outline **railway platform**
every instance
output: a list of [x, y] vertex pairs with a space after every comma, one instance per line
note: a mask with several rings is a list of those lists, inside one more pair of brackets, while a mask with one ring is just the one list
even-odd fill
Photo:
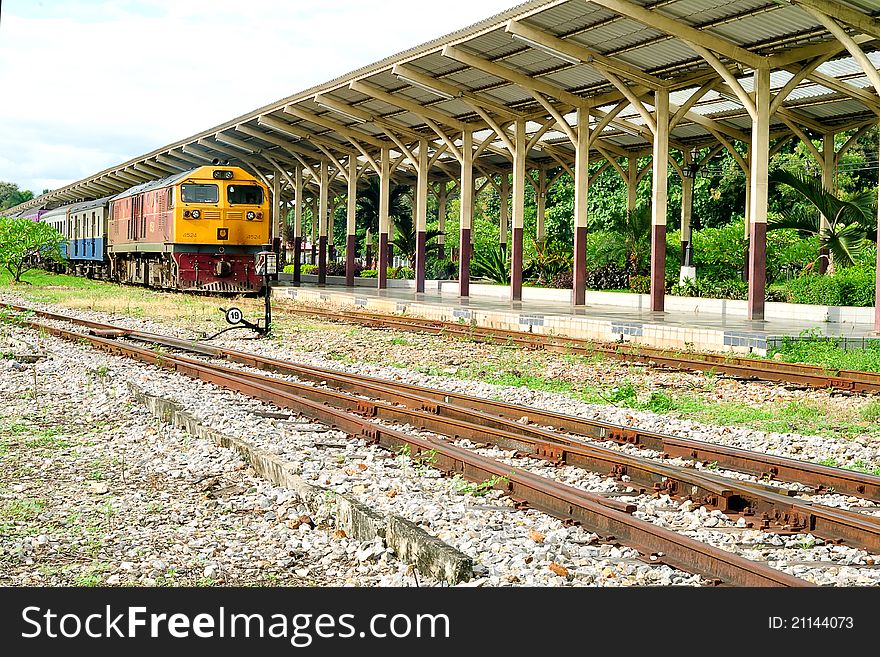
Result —
[[873, 330], [873, 308], [854, 309], [767, 303], [767, 320], [756, 321], [745, 318], [745, 302], [667, 297], [667, 311], [653, 312], [635, 294], [590, 293], [586, 305], [578, 306], [552, 297], [553, 290], [534, 288], [534, 296], [524, 294], [524, 301], [514, 302], [494, 296], [491, 289], [474, 293], [474, 288], [494, 286], [472, 286], [471, 297], [461, 297], [440, 285], [422, 294], [404, 287], [383, 289], [328, 284], [322, 286], [307, 282], [296, 284], [282, 279], [273, 289], [273, 297], [278, 301], [290, 300], [317, 306], [349, 307], [362, 312], [407, 315], [437, 320], [471, 324], [476, 326], [605, 341], [622, 342], [685, 350], [724, 351], [762, 355], [785, 337], [824, 336], [836, 338], [844, 348], [863, 348], [866, 343], [880, 338]]

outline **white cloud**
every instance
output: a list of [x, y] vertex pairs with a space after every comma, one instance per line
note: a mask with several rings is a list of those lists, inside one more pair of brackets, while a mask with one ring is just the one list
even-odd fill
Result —
[[246, 113], [254, 109], [468, 25], [516, 4], [515, 0], [446, 0], [441, 3], [422, 0], [223, 0], [74, 0], [54, 1], [4, 0], [0, 36], [0, 85], [7, 99], [0, 105], [0, 178], [35, 191], [62, 185]]

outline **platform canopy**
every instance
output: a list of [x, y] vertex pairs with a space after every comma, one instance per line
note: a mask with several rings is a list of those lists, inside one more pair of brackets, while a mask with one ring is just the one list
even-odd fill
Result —
[[[415, 186], [417, 230], [424, 231], [425, 197], [438, 181], [456, 180], [461, 191], [472, 195], [473, 178], [513, 173], [512, 208], [513, 300], [518, 299], [517, 260], [521, 271], [524, 184], [533, 185], [540, 196], [560, 171], [576, 178], [574, 303], [583, 303], [583, 254], [590, 161], [615, 169], [632, 189], [646, 172], [637, 167], [638, 158], [652, 157], [653, 266], [652, 309], [663, 310], [661, 241], [665, 239], [667, 174], [671, 170], [681, 175], [692, 157], [704, 161], [723, 149], [730, 152], [749, 180], [746, 214], [750, 228], [750, 315], [758, 320], [763, 314], [763, 247], [766, 222], [768, 158], [790, 139], [802, 141], [826, 171], [843, 153], [833, 148], [834, 134], [855, 130], [860, 134], [877, 124], [880, 116], [880, 8], [875, 0], [532, 0], [466, 28], [299, 93], [36, 198], [15, 209], [20, 210], [96, 198], [217, 160], [246, 167], [276, 191], [276, 200], [295, 199], [300, 206], [305, 189], [321, 197], [321, 216], [326, 218], [326, 197], [355, 192], [359, 180], [373, 175]], [[816, 148], [814, 140], [830, 141], [832, 147]]]

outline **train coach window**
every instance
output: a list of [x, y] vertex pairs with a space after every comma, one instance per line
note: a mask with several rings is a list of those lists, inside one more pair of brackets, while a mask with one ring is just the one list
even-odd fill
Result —
[[228, 193], [228, 204], [246, 204], [259, 205], [263, 203], [263, 190], [259, 186], [251, 185], [229, 185], [227, 189]]
[[183, 184], [181, 187], [181, 198], [184, 203], [217, 203], [219, 199], [219, 190], [217, 185], [213, 184]]

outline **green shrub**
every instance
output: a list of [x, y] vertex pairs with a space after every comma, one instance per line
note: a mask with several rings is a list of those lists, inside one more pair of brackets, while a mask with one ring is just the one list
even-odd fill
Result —
[[288, 274], [293, 274], [294, 272], [294, 266], [296, 265], [291, 264], [287, 265], [283, 268], [283, 273]]
[[651, 283], [650, 276], [646, 275], [632, 275], [629, 280], [629, 287], [632, 292], [639, 294], [646, 294], [650, 293], [650, 285]]
[[375, 269], [363, 269], [358, 276], [361, 278], [378, 278], [378, 271]]
[[778, 229], [767, 233], [767, 258], [766, 262], [767, 278], [769, 284], [776, 281], [790, 279], [801, 274], [807, 266], [818, 258], [819, 252], [819, 239], [814, 236], [806, 238], [799, 236], [795, 230]]
[[625, 269], [617, 264], [610, 264], [599, 268], [591, 269], [587, 271], [586, 284], [587, 288], [593, 290], [616, 290], [628, 288], [629, 277]]
[[414, 269], [407, 267], [399, 267], [397, 268], [387, 267], [387, 279], [396, 279], [400, 280], [409, 279], [415, 279], [415, 274]]
[[309, 264], [301, 264], [301, 274], [305, 275], [312, 274], [317, 274], [317, 269], [318, 269], [317, 265]]
[[333, 262], [328, 262], [326, 266], [326, 271], [327, 275], [332, 276], [343, 276], [346, 274], [346, 270], [345, 263]]
[[693, 233], [693, 262], [697, 270], [698, 279], [706, 279], [713, 282], [719, 282], [726, 281], [737, 275], [743, 268], [746, 241], [744, 237], [744, 225], [742, 221], [737, 221], [726, 226], [718, 228], [704, 228]]
[[833, 276], [812, 274], [787, 281], [784, 285], [788, 302], [805, 304], [866, 307], [874, 305], [875, 279], [875, 269], [864, 265], [858, 265], [851, 267], [838, 269]]
[[457, 264], [448, 259], [430, 259], [426, 265], [426, 278], [433, 280], [449, 280], [457, 278], [458, 274], [458, 268]]
[[573, 274], [570, 270], [565, 272], [561, 272], [555, 275], [552, 280], [552, 287], [562, 289], [573, 289]]
[[626, 251], [622, 248], [623, 238], [618, 232], [604, 230], [588, 232], [585, 252], [586, 260], [592, 267], [597, 269], [612, 265], [616, 265], [622, 268], [626, 263]]
[[748, 298], [748, 283], [737, 280], [728, 280], [716, 281], [704, 278], [688, 279], [682, 285], [676, 284], [672, 286], [671, 293], [676, 296], [711, 298], [734, 300], [744, 300]]

